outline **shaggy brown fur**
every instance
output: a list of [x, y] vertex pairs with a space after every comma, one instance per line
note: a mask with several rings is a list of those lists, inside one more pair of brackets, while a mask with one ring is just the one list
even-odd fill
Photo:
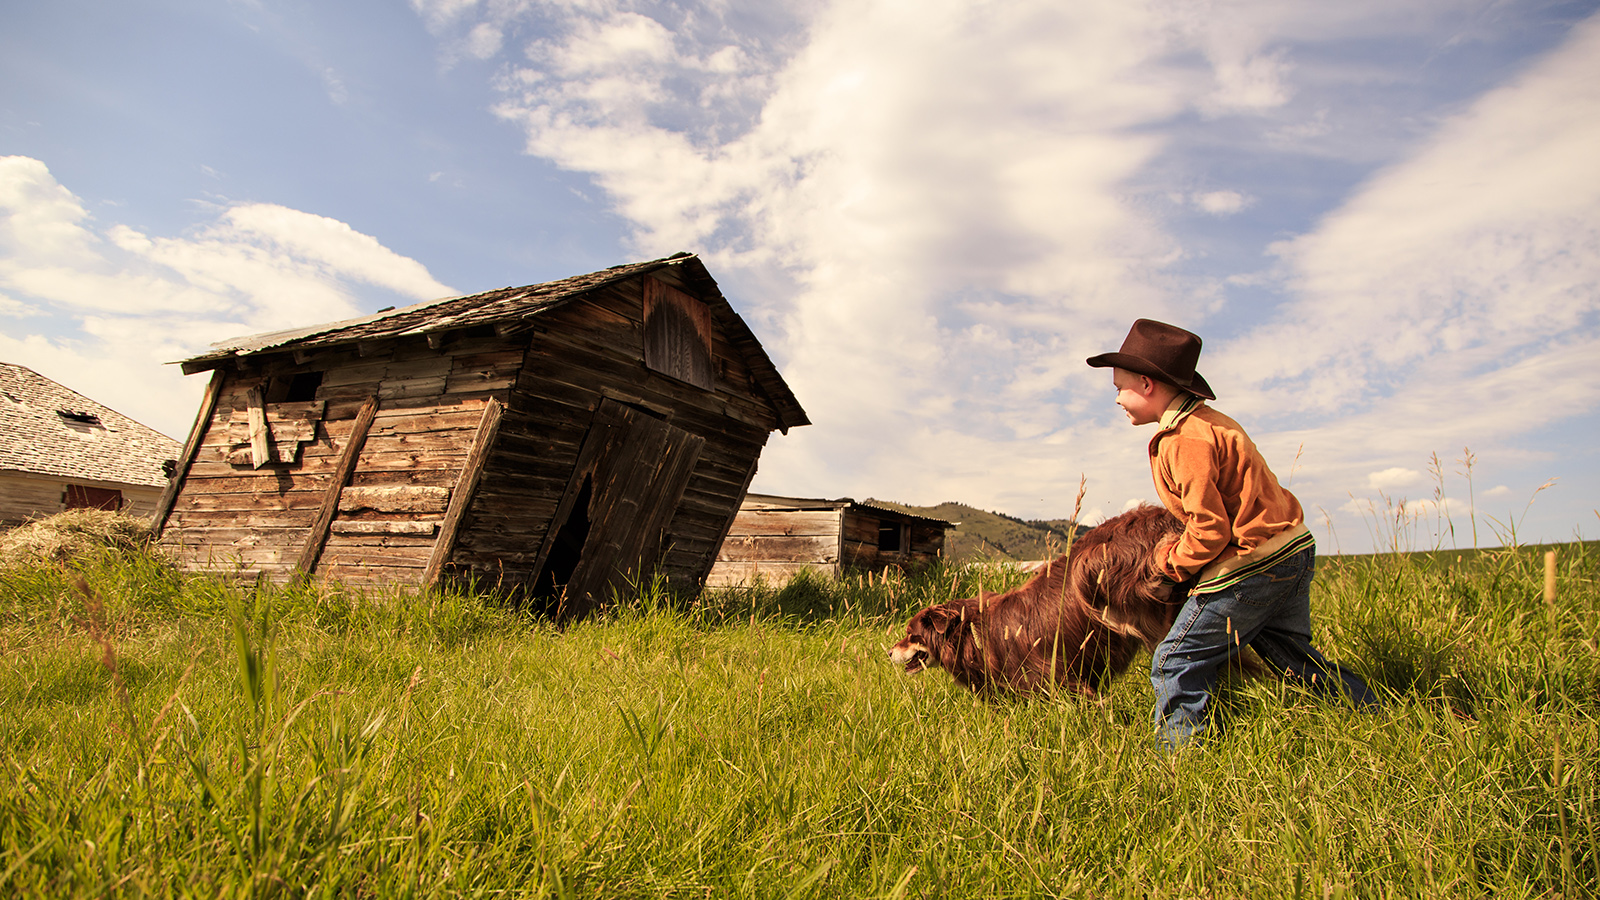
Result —
[[1164, 581], [1154, 564], [1156, 547], [1167, 538], [1175, 539], [1183, 531], [1181, 522], [1163, 507], [1145, 505], [1113, 518], [1080, 536], [1071, 547], [1069, 566], [1070, 589], [1077, 598], [1096, 611], [1103, 624], [1142, 643], [1152, 653], [1171, 627], [1187, 593]]
[[980, 693], [1037, 691], [1049, 681], [1091, 696], [1128, 667], [1141, 644], [1152, 650], [1165, 635], [1178, 610], [1171, 585], [1164, 585], [1152, 566], [1154, 549], [1163, 537], [1181, 532], [1181, 524], [1161, 507], [1145, 506], [1108, 520], [1077, 539], [1067, 555], [1053, 560], [1027, 583], [1009, 592], [956, 600], [923, 609], [909, 620], [906, 637], [889, 649], [890, 660], [912, 674], [932, 665], [945, 669], [960, 684]]

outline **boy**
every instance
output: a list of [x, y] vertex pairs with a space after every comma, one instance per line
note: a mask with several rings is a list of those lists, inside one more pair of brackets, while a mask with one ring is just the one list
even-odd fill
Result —
[[1142, 319], [1135, 322], [1119, 351], [1088, 358], [1090, 367], [1112, 367], [1118, 402], [1133, 425], [1159, 424], [1148, 450], [1156, 491], [1163, 504], [1185, 524], [1181, 535], [1158, 546], [1153, 563], [1166, 581], [1194, 582], [1172, 628], [1153, 654], [1151, 677], [1156, 696], [1155, 721], [1161, 743], [1171, 750], [1191, 742], [1206, 726], [1219, 669], [1240, 646], [1248, 645], [1285, 679], [1300, 680], [1319, 693], [1348, 696], [1358, 706], [1378, 701], [1358, 675], [1325, 659], [1311, 644], [1309, 602], [1316, 547], [1297, 498], [1279, 483], [1239, 423], [1205, 405], [1216, 396], [1195, 369], [1202, 345], [1198, 336], [1169, 324]]

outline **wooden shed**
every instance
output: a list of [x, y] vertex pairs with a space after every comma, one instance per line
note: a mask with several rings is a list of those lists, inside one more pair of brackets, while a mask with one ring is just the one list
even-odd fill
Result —
[[0, 526], [9, 526], [69, 509], [88, 508], [120, 510], [137, 516], [154, 515], [181, 447], [181, 443], [23, 366], [0, 362]]
[[843, 498], [838, 500], [808, 499], [752, 494], [745, 498], [706, 582], [710, 587], [744, 583], [759, 576], [771, 582], [782, 582], [805, 568], [835, 576], [845, 568], [879, 571], [891, 566], [908, 572], [937, 560], [943, 553], [946, 532], [953, 523]]
[[743, 498], [769, 434], [809, 423], [805, 414], [761, 346], [696, 256], [680, 254], [542, 284], [435, 301], [312, 328], [238, 339], [182, 363], [185, 373], [214, 373], [159, 520], [164, 541], [190, 570], [242, 571], [281, 580], [299, 571], [354, 581], [431, 585], [446, 577], [469, 577], [562, 615], [581, 615], [643, 575], [659, 570], [679, 589], [701, 585]]

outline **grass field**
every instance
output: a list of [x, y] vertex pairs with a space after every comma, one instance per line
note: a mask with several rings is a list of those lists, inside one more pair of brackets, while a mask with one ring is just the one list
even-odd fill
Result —
[[649, 589], [601, 618], [559, 632], [468, 593], [360, 592], [327, 585], [243, 586], [177, 576], [157, 557], [129, 549], [94, 552], [68, 563], [13, 566], [0, 577], [0, 895], [13, 896], [965, 897], [1600, 897], [1600, 552], [1579, 543], [1559, 548], [1555, 604], [1545, 603], [1543, 548], [1325, 560], [1314, 595], [1322, 648], [1366, 674], [1389, 703], [1369, 716], [1260, 682], [1233, 685], [1222, 698], [1228, 729], [1207, 746], [1169, 760], [1157, 752], [1148, 722], [1151, 693], [1138, 661], [1101, 704], [1070, 697], [978, 702], [937, 671], [905, 677], [884, 658], [910, 610], [1016, 577], [999, 570], [939, 570], [915, 579], [815, 581], [678, 600]]

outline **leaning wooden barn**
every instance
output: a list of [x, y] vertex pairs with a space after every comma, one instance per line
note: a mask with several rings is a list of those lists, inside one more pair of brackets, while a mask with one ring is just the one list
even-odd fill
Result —
[[353, 581], [432, 585], [447, 577], [467, 577], [564, 615], [581, 615], [639, 577], [659, 570], [675, 588], [695, 589], [703, 582], [752, 478], [769, 433], [808, 424], [806, 415], [763, 349], [696, 256], [681, 254], [542, 284], [430, 302], [318, 327], [238, 339], [182, 363], [185, 373], [213, 370], [212, 378], [161, 513], [162, 539], [190, 570], [242, 571], [280, 580], [302, 571]]
[[930, 564], [942, 556], [946, 532], [953, 523], [846, 498], [836, 500], [810, 499], [748, 494], [721, 548], [706, 584], [719, 587], [761, 579], [779, 583], [806, 569], [833, 576], [847, 569], [878, 571], [893, 567], [907, 572]]

